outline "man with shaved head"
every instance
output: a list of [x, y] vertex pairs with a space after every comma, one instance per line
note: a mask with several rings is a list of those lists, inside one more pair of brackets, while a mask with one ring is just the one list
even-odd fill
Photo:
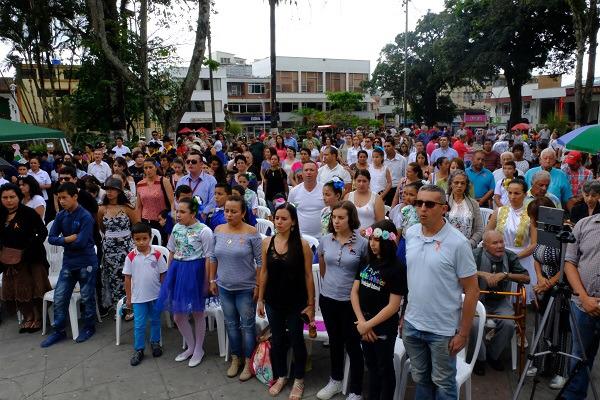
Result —
[[[516, 254], [505, 249], [503, 235], [494, 230], [489, 230], [484, 233], [483, 240], [483, 246], [473, 250], [478, 272], [477, 272], [480, 290], [500, 292], [509, 291], [513, 282], [527, 284], [530, 280], [527, 270], [522, 267]], [[495, 324], [495, 334], [487, 344], [483, 339], [474, 369], [477, 375], [485, 375], [485, 361], [487, 361], [493, 369], [500, 371], [504, 370], [500, 357], [505, 347], [509, 344], [514, 333], [515, 325], [514, 320], [496, 319]], [[482, 294], [481, 298], [488, 314], [505, 315], [514, 315], [514, 311], [510, 297], [491, 293]], [[478, 324], [474, 320], [471, 332], [471, 344], [475, 343], [477, 328]]]

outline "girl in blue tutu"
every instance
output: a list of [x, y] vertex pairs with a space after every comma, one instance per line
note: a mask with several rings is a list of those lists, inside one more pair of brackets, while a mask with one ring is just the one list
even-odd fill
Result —
[[[199, 200], [195, 198], [180, 200], [176, 213], [177, 223], [174, 227], [166, 248], [170, 250], [169, 267], [166, 278], [162, 286], [159, 300], [164, 309], [173, 313], [175, 322], [187, 345], [187, 349], [176, 357], [175, 361], [179, 362], [190, 359], [188, 365], [194, 367], [200, 364], [204, 355], [203, 346], [206, 325], [204, 313], [207, 288], [207, 275], [208, 269], [205, 265], [213, 254], [213, 235], [210, 229], [195, 218], [199, 207]], [[195, 335], [189, 320], [189, 313], [193, 316], [195, 328]]]

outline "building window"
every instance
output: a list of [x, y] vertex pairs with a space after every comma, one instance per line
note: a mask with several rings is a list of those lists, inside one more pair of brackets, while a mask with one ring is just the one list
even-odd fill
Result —
[[292, 112], [298, 110], [298, 103], [294, 102], [285, 102], [283, 103], [277, 103], [279, 112]]
[[357, 106], [354, 110], [354, 111], [359, 112], [364, 112], [368, 111], [368, 103], [364, 102], [362, 102], [357, 105]]
[[[245, 113], [255, 114], [262, 113], [263, 109], [263, 105], [260, 103], [229, 103], [228, 106], [229, 111], [234, 113], [247, 114]], [[265, 112], [269, 112], [268, 109], [267, 104], [265, 104]]]
[[323, 90], [323, 80], [322, 73], [318, 72], [302, 72], [301, 75], [302, 86], [301, 91], [304, 93], [321, 93]]
[[501, 115], [510, 115], [511, 111], [511, 104], [509, 103], [503, 103], [502, 106]]
[[[210, 79], [206, 79], [202, 78], [204, 79], [200, 79], [197, 86], [197, 90], [210, 90]], [[214, 91], [221, 91], [221, 79], [219, 78], [213, 78], [213, 85]]]
[[333, 92], [346, 91], [346, 73], [340, 73], [326, 72], [326, 90]]
[[230, 58], [220, 58], [220, 63], [223, 64], [230, 64], [231, 62]]
[[249, 83], [248, 86], [248, 93], [251, 94], [265, 94], [266, 92], [266, 88], [264, 83]]
[[368, 74], [358, 73], [350, 73], [349, 76], [349, 91], [358, 92], [363, 92], [362, 84], [368, 80]]
[[298, 93], [298, 72], [294, 71], [276, 71], [276, 79], [277, 85], [276, 90], [277, 92]]
[[530, 111], [530, 102], [523, 102], [523, 109], [522, 111], [523, 115], [529, 115]]
[[228, 96], [243, 96], [243, 83], [239, 83], [235, 82], [237, 83], [227, 83]]
[[303, 103], [302, 104], [302, 108], [306, 109], [308, 108], [320, 111], [322, 110], [322, 103], [318, 102], [305, 102]]

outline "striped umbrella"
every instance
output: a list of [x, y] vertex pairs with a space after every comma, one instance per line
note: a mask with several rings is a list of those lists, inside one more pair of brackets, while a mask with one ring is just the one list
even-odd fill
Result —
[[594, 154], [600, 151], [600, 124], [594, 124], [581, 127], [567, 133], [559, 138], [558, 139], [558, 143], [565, 146], [569, 150], [576, 150]]

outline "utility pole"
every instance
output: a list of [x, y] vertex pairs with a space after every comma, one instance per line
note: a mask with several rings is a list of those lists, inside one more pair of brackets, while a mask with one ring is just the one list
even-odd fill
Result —
[[405, 26], [404, 49], [404, 71], [403, 94], [403, 125], [406, 125], [407, 117], [407, 99], [406, 95], [407, 89], [407, 61], [408, 57], [407, 53], [408, 45], [408, 6], [409, 0], [404, 0], [405, 10]]
[[210, 91], [211, 107], [212, 129], [213, 135], [216, 131], [216, 127], [215, 104], [214, 94], [213, 81], [212, 57], [211, 38], [212, 34], [211, 33], [210, 21], [209, 19], [208, 36], [207, 40], [208, 42], [209, 66], [209, 85]]
[[140, 52], [141, 52], [142, 76], [144, 86], [146, 93], [144, 93], [143, 103], [144, 117], [144, 129], [146, 140], [151, 139], [150, 117], [149, 104], [148, 104], [149, 88], [148, 53], [148, 36], [147, 31], [148, 9], [148, 0], [142, 0], [140, 6], [140, 32], [141, 46]]

